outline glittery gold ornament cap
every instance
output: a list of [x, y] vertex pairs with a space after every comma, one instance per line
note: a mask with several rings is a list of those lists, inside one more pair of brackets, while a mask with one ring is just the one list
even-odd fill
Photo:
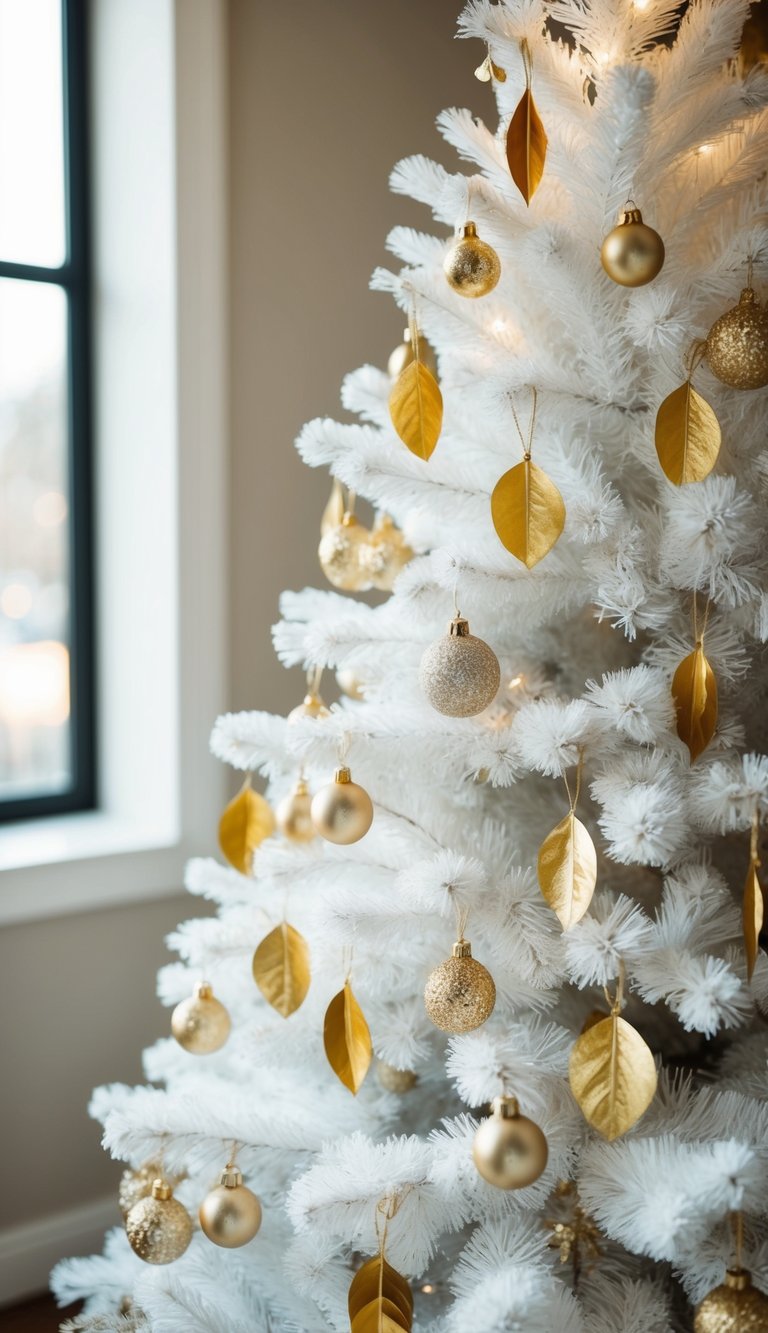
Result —
[[723, 1284], [713, 1289], [703, 1300], [697, 1309], [694, 1322], [695, 1333], [768, 1333], [768, 1297], [753, 1286], [750, 1273], [744, 1269], [732, 1269], [727, 1271]]
[[753, 288], [747, 287], [742, 290], [738, 304], [721, 316], [713, 325], [706, 340], [706, 355], [710, 368], [717, 378], [730, 387], [746, 390], [759, 388], [768, 384], [768, 311], [757, 299]]
[[421, 659], [419, 674], [421, 686], [431, 705], [445, 716], [464, 717], [477, 715], [491, 704], [500, 686], [500, 667], [496, 655], [487, 643], [469, 632], [469, 623], [458, 614], [451, 623], [448, 634], [437, 640], [426, 649]]
[[467, 940], [460, 940], [454, 945], [453, 956], [441, 963], [431, 972], [426, 984], [424, 995], [426, 1011], [433, 1024], [441, 1030], [453, 1034], [468, 1032], [480, 1026], [491, 1014], [495, 1005], [496, 989], [492, 976], [484, 966], [471, 957], [471, 946]]

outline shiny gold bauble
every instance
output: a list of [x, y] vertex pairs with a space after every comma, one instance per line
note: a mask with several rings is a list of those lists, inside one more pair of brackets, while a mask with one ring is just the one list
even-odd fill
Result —
[[661, 236], [653, 229], [644, 224], [640, 210], [633, 208], [624, 210], [621, 220], [608, 234], [603, 241], [601, 249], [601, 261], [604, 269], [610, 278], [619, 285], [633, 288], [647, 284], [657, 276], [663, 265], [665, 257], [665, 248]]
[[439, 712], [447, 716], [458, 717], [474, 716], [488, 707], [495, 697], [500, 683], [500, 667], [496, 655], [486, 642], [470, 634], [468, 621], [458, 614], [450, 624], [448, 634], [437, 640], [426, 649], [421, 659], [419, 673], [421, 686], [431, 705]]
[[192, 1219], [183, 1205], [174, 1198], [169, 1182], [161, 1177], [154, 1181], [151, 1194], [133, 1205], [126, 1219], [126, 1233], [131, 1246], [139, 1258], [150, 1264], [161, 1265], [173, 1262], [184, 1254], [190, 1243], [193, 1232]]
[[373, 805], [367, 792], [359, 785], [351, 781], [350, 769], [341, 767], [336, 770], [333, 783], [321, 788], [311, 800], [311, 817], [316, 831], [326, 840], [339, 845], [349, 845], [359, 840], [369, 831], [373, 818]]
[[346, 512], [340, 525], [328, 529], [321, 538], [318, 550], [318, 558], [324, 573], [333, 586], [343, 590], [360, 590], [368, 586], [368, 578], [361, 564], [361, 552], [369, 540], [371, 533], [351, 514]]
[[352, 668], [340, 668], [336, 673], [336, 679], [339, 686], [343, 693], [353, 700], [360, 701], [365, 698], [364, 683], [357, 673]]
[[361, 550], [361, 565], [368, 581], [374, 588], [384, 591], [392, 591], [396, 579], [404, 567], [414, 557], [414, 552], [408, 545], [402, 533], [387, 514], [381, 514], [377, 519], [367, 544]]
[[308, 785], [304, 779], [299, 779], [290, 793], [279, 802], [275, 809], [275, 818], [278, 830], [290, 841], [304, 843], [311, 841], [315, 836], [315, 830], [311, 818], [311, 797]]
[[207, 1238], [215, 1244], [224, 1248], [239, 1248], [253, 1239], [259, 1230], [262, 1218], [262, 1211], [259, 1199], [243, 1182], [242, 1173], [229, 1164], [221, 1175], [219, 1185], [212, 1189], [200, 1205], [199, 1214], [200, 1225]]
[[330, 711], [321, 697], [317, 692], [310, 691], [305, 696], [303, 702], [290, 711], [287, 718], [288, 723], [292, 723], [306, 717], [317, 719], [330, 716]]
[[548, 1158], [548, 1147], [545, 1135], [535, 1122], [520, 1114], [517, 1101], [514, 1097], [500, 1096], [492, 1101], [492, 1114], [480, 1125], [474, 1138], [472, 1152], [474, 1162], [480, 1175], [492, 1185], [505, 1190], [525, 1188], [539, 1178], [546, 1166]]
[[[388, 373], [393, 380], [397, 379], [400, 374], [414, 359], [414, 351], [410, 329], [406, 327], [403, 337], [403, 342], [394, 349], [388, 360]], [[429, 369], [433, 376], [437, 377], [437, 364], [435, 352], [425, 337], [419, 332], [418, 341], [419, 361]]]
[[390, 1092], [402, 1095], [408, 1092], [414, 1087], [418, 1080], [417, 1074], [411, 1070], [398, 1068], [382, 1060], [378, 1060], [376, 1066], [376, 1074], [379, 1082], [384, 1089]]
[[711, 370], [719, 380], [730, 387], [746, 390], [760, 388], [768, 384], [768, 309], [758, 301], [753, 290], [748, 287], [741, 292], [739, 303], [724, 314], [713, 325], [706, 340], [706, 355]]
[[426, 1011], [433, 1024], [444, 1032], [458, 1034], [470, 1031], [484, 1023], [493, 1011], [496, 997], [495, 984], [489, 970], [471, 957], [471, 944], [461, 939], [454, 944], [452, 957], [439, 964], [430, 974], [424, 992]]
[[223, 1004], [214, 997], [211, 986], [201, 982], [196, 988], [193, 996], [179, 1003], [173, 1011], [171, 1022], [172, 1035], [187, 1052], [197, 1055], [210, 1054], [220, 1049], [226, 1042], [230, 1032], [231, 1022], [228, 1012]]
[[469, 298], [478, 298], [490, 293], [496, 286], [500, 278], [501, 268], [499, 257], [493, 248], [478, 237], [475, 223], [469, 222], [463, 227], [461, 237], [455, 241], [445, 256], [443, 267], [448, 283], [455, 292]]
[[118, 1203], [124, 1218], [128, 1215], [134, 1205], [141, 1200], [151, 1195], [154, 1180], [162, 1176], [162, 1169], [159, 1164], [150, 1162], [137, 1169], [126, 1168], [122, 1174], [118, 1192]]
[[750, 1273], [743, 1269], [733, 1269], [726, 1272], [724, 1283], [710, 1291], [697, 1308], [694, 1323], [695, 1333], [768, 1333], [768, 1297], [753, 1286]]

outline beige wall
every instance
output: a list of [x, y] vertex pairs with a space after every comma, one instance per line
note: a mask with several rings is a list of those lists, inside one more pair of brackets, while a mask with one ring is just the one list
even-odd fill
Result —
[[[269, 635], [280, 590], [321, 580], [315, 557], [320, 513], [328, 492], [328, 477], [303, 468], [291, 444], [302, 423], [311, 416], [338, 411], [338, 386], [345, 371], [369, 360], [382, 364], [401, 335], [402, 319], [388, 298], [366, 290], [371, 269], [386, 260], [384, 236], [396, 222], [429, 227], [428, 211], [388, 194], [387, 174], [399, 156], [419, 151], [440, 155], [443, 146], [433, 127], [438, 110], [454, 103], [484, 107], [490, 95], [471, 76], [481, 52], [451, 39], [459, 0], [387, 0], [387, 4], [344, 0], [230, 0], [231, 119], [231, 525], [232, 707], [288, 708], [302, 691], [299, 673], [284, 673], [272, 653]], [[205, 910], [199, 901], [174, 899], [8, 928], [0, 933], [0, 1011], [2, 1015], [0, 1129], [3, 1157], [0, 1230], [100, 1197], [113, 1189], [119, 1169], [99, 1149], [99, 1128], [85, 1117], [88, 1097], [95, 1083], [140, 1078], [140, 1049], [167, 1029], [167, 1015], [154, 996], [154, 972], [167, 959], [162, 936], [186, 915]]]
[[453, 105], [487, 108], [492, 94], [471, 73], [484, 54], [479, 44], [453, 40], [460, 0], [334, 0], [232, 0], [230, 5], [232, 570], [231, 583], [233, 707], [285, 710], [299, 699], [304, 684], [298, 671], [285, 672], [270, 650], [269, 633], [282, 589], [325, 584], [316, 559], [319, 519], [330, 488], [326, 471], [306, 469], [293, 448], [293, 440], [306, 419], [340, 413], [339, 389], [344, 373], [368, 361], [381, 366], [402, 337], [403, 319], [388, 296], [367, 290], [374, 266], [396, 263], [383, 246], [387, 232], [398, 223], [430, 230], [430, 210], [389, 192], [388, 173], [401, 157], [422, 151], [454, 165], [456, 158], [433, 127], [438, 111]]

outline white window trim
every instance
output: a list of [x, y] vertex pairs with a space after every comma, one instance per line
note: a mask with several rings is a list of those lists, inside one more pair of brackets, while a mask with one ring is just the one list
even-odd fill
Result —
[[212, 721], [225, 704], [227, 679], [227, 417], [226, 0], [91, 0], [91, 140], [94, 207], [94, 340], [99, 810], [0, 827], [0, 923], [27, 920], [167, 895], [180, 889], [185, 859], [211, 849], [225, 789], [222, 767], [209, 756], [207, 741]]

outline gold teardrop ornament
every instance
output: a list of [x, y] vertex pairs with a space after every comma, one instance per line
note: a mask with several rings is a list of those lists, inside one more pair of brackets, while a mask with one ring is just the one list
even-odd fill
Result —
[[558, 917], [565, 932], [581, 919], [589, 907], [596, 886], [597, 864], [595, 845], [587, 829], [571, 810], [545, 839], [540, 848], [538, 858], [538, 878], [543, 897]]
[[759, 935], [763, 925], [764, 915], [764, 899], [758, 875], [759, 861], [751, 858], [745, 884], [742, 913], [744, 945], [747, 964], [747, 977], [751, 982], [759, 950]]
[[259, 844], [275, 831], [275, 823], [272, 811], [266, 799], [252, 789], [250, 777], [247, 777], [237, 796], [226, 806], [219, 823], [219, 842], [222, 853], [233, 867], [244, 875], [251, 875], [253, 856]]
[[582, 1032], [572, 1048], [569, 1065], [569, 1079], [572, 1092], [588, 1123], [609, 1141], [616, 1139], [636, 1124], [651, 1103], [657, 1087], [657, 1074], [652, 1052], [637, 1031], [616, 1012]]
[[401, 440], [418, 458], [427, 461], [433, 452], [440, 436], [443, 414], [443, 401], [439, 386], [434, 376], [421, 361], [414, 360], [401, 371], [391, 390], [389, 401], [390, 416], [396, 432]]
[[413, 1318], [413, 1298], [410, 1286], [406, 1279], [389, 1264], [381, 1254], [366, 1261], [352, 1279], [348, 1296], [348, 1309], [352, 1333], [377, 1333], [395, 1330], [410, 1330]]
[[261, 941], [254, 954], [252, 966], [254, 980], [265, 998], [285, 1019], [300, 1007], [306, 997], [310, 983], [310, 959], [308, 945], [302, 935], [286, 922], [282, 922]]
[[507, 134], [506, 151], [510, 172], [527, 205], [541, 182], [544, 169], [547, 146], [547, 136], [537, 111], [530, 88], [526, 88], [511, 119]]
[[491, 498], [491, 513], [496, 532], [506, 549], [530, 569], [538, 563], [555, 545], [564, 528], [566, 512], [561, 494], [549, 477], [527, 457], [522, 462], [504, 473], [495, 486]]
[[340, 1080], [353, 1094], [357, 1094], [367, 1074], [372, 1058], [372, 1044], [367, 1022], [347, 980], [342, 990], [332, 999], [325, 1014], [324, 1027], [324, 1047], [329, 1063]]
[[680, 663], [673, 677], [672, 692], [677, 714], [677, 731], [680, 738], [688, 747], [692, 763], [706, 749], [713, 737], [717, 726], [718, 712], [717, 681], [703, 650], [703, 643], [699, 641], [693, 651]]
[[664, 399], [658, 410], [655, 429], [655, 444], [661, 466], [668, 479], [677, 486], [699, 481], [707, 477], [716, 463], [721, 445], [721, 434], [719, 422], [710, 404], [694, 389], [690, 378]]

